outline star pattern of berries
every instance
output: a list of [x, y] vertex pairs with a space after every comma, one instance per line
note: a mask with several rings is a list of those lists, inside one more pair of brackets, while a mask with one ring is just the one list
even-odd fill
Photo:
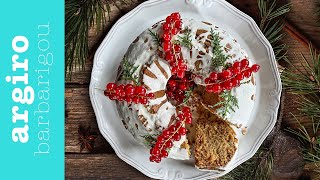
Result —
[[155, 144], [150, 150], [150, 156], [149, 160], [152, 162], [156, 162], [157, 163], [161, 162], [161, 159], [164, 158], [168, 157], [168, 149], [172, 148], [173, 146], [173, 142], [175, 141], [179, 141], [181, 138], [181, 136], [186, 135], [187, 131], [185, 127], [182, 126], [185, 124], [191, 124], [192, 122], [192, 116], [191, 111], [189, 107], [183, 107], [182, 112], [179, 113], [176, 118], [176, 123], [171, 125], [164, 130], [163, 131], [157, 138], [157, 142]]
[[130, 104], [131, 103], [138, 104], [142, 104], [144, 105], [148, 103], [148, 99], [152, 99], [154, 98], [154, 94], [152, 93], [146, 93], [146, 91], [145, 87], [141, 86], [137, 86], [130, 84], [125, 85], [123, 84], [118, 85], [114, 83], [108, 83], [106, 86], [106, 90], [104, 90], [104, 95], [108, 97], [112, 100], [125, 101]]

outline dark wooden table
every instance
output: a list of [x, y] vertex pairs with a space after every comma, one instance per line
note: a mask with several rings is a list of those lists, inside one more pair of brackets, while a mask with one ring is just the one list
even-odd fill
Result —
[[[88, 91], [90, 80], [92, 65], [92, 58], [89, 58], [84, 71], [73, 73], [72, 79], [66, 82], [65, 95], [66, 104], [65, 135], [65, 174], [68, 179], [85, 179], [89, 178], [96, 179], [149, 179], [138, 171], [118, 158], [109, 144], [100, 133], [97, 124], [96, 119], [89, 97]], [[297, 29], [307, 37], [316, 45], [320, 48], [320, 29], [316, 24], [316, 17], [314, 13], [315, 4], [320, 0], [292, 0], [292, 9], [287, 18]], [[122, 16], [142, 2], [141, 0], [124, 6], [117, 2], [118, 9], [115, 5], [111, 5], [111, 20], [107, 22], [107, 26], [104, 31], [97, 34], [91, 32], [89, 36], [89, 44], [93, 54], [96, 49], [114, 23]], [[95, 142], [95, 150], [92, 152], [84, 151], [80, 153], [80, 148], [78, 144], [78, 129], [79, 125], [86, 126], [91, 126], [92, 132], [97, 133], [97, 138]], [[298, 64], [299, 53], [302, 52], [309, 58], [309, 50], [298, 41], [287, 34], [284, 40], [289, 46], [288, 56], [291, 61]], [[259, 13], [257, 6], [256, 0], [227, 0], [233, 5], [257, 20]], [[296, 112], [296, 107], [294, 102], [295, 98], [289, 95], [286, 95], [283, 119], [284, 126], [297, 126], [288, 112]], [[282, 0], [278, 2], [283, 2]]]

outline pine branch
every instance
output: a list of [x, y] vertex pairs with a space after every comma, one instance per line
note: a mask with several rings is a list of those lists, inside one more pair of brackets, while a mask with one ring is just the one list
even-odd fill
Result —
[[120, 79], [124, 80], [128, 80], [134, 82], [135, 85], [139, 85], [140, 84], [139, 81], [139, 77], [135, 74], [137, 69], [138, 69], [139, 66], [134, 66], [134, 64], [129, 62], [127, 58], [128, 57], [124, 57], [122, 62], [121, 63], [122, 70], [120, 75]]
[[223, 118], [225, 118], [227, 114], [231, 111], [235, 112], [234, 106], [235, 107], [239, 108], [238, 103], [238, 99], [230, 93], [232, 92], [230, 91], [223, 91], [219, 96], [222, 100], [215, 104], [213, 107], [222, 106], [218, 109]]
[[296, 130], [290, 128], [286, 129], [289, 132], [295, 135], [299, 139], [302, 144], [302, 153], [305, 160], [309, 162], [316, 163], [320, 163], [320, 133], [319, 135], [320, 127], [320, 121], [318, 118], [317, 123], [312, 117], [312, 125], [313, 123], [312, 133], [309, 133], [306, 129], [300, 122], [295, 115], [292, 114], [295, 119], [298, 123], [300, 127]]
[[161, 46], [161, 39], [158, 33], [151, 31], [153, 30], [148, 29], [149, 33], [152, 37], [154, 42], [158, 47]]
[[84, 66], [88, 56], [89, 51], [88, 44], [88, 36], [89, 28], [96, 24], [97, 24], [96, 32], [99, 32], [105, 24], [105, 11], [109, 14], [110, 10], [110, 6], [109, 2], [101, 0], [65, 0], [65, 28], [66, 32], [65, 41], [66, 56], [65, 61], [65, 69], [66, 77], [71, 78], [72, 72], [74, 70], [84, 69]]
[[183, 104], [187, 103], [192, 94], [193, 90], [193, 88], [188, 89], [190, 90], [185, 91], [185, 97], [183, 101]]
[[211, 60], [212, 60], [212, 66], [215, 68], [222, 67], [226, 67], [227, 65], [226, 61], [232, 56], [228, 55], [227, 56], [223, 53], [222, 46], [220, 44], [221, 40], [219, 36], [219, 33], [215, 33], [211, 27], [210, 34], [211, 44], [212, 48], [213, 56]]
[[182, 46], [186, 47], [190, 49], [192, 48], [191, 34], [191, 30], [187, 29], [189, 28], [187, 26], [183, 31], [183, 33], [184, 31], [183, 36], [178, 36], [178, 40], [175, 40], [174, 43], [176, 44], [180, 44]]
[[289, 3], [284, 5], [277, 8], [277, 1], [275, 0], [271, 3], [267, 0], [258, 0], [258, 5], [260, 12], [260, 24], [259, 26], [261, 30], [269, 41], [273, 48], [275, 53], [276, 59], [277, 61], [283, 59], [283, 60], [287, 60], [286, 54], [287, 52], [287, 46], [283, 43], [279, 42], [283, 39], [284, 35], [281, 31], [282, 30], [284, 26], [283, 21], [280, 17], [284, 16], [286, 13], [290, 11], [291, 4]]
[[270, 151], [265, 149], [262, 149], [257, 151], [257, 152], [253, 157], [236, 168], [229, 173], [219, 179], [226, 180], [251, 180], [255, 179], [264, 180], [269, 180], [272, 172], [273, 163], [273, 159], [272, 155]]
[[284, 71], [281, 76], [282, 77], [282, 81], [286, 90], [291, 93], [294, 94], [310, 94], [320, 92], [320, 55], [316, 53], [316, 51], [310, 46], [310, 50], [311, 60], [310, 62], [306, 59], [304, 55], [301, 54], [301, 59], [299, 60], [302, 68], [303, 68], [303, 70], [299, 69], [294, 65], [290, 62], [288, 61], [289, 65], [291, 65], [293, 69], [293, 70], [287, 69], [289, 70]]

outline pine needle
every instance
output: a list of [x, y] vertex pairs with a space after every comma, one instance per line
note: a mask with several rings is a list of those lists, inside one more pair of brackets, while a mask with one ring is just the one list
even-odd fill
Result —
[[320, 55], [310, 46], [310, 52], [311, 58], [310, 62], [306, 59], [304, 55], [302, 53], [301, 56], [300, 63], [303, 70], [298, 69], [295, 65], [288, 61], [289, 65], [291, 65], [293, 69], [292, 70], [288, 69], [282, 73], [281, 78], [282, 76], [282, 81], [286, 90], [290, 93], [295, 94], [310, 94], [320, 92]]
[[255, 179], [264, 180], [269, 180], [272, 172], [273, 162], [273, 158], [271, 152], [265, 149], [262, 149], [257, 151], [257, 152], [252, 158], [247, 161], [243, 163], [232, 171], [219, 179], [226, 180], [251, 180]]
[[277, 0], [273, 0], [271, 4], [269, 0], [258, 0], [258, 5], [260, 12], [260, 24], [259, 26], [261, 30], [272, 46], [274, 50], [276, 58], [277, 61], [282, 60], [287, 60], [286, 54], [287, 52], [287, 46], [283, 43], [279, 42], [283, 39], [284, 35], [281, 31], [282, 30], [284, 26], [283, 21], [281, 17], [285, 15], [286, 13], [290, 11], [291, 4], [289, 3], [284, 5], [277, 8]]
[[219, 36], [219, 33], [215, 33], [211, 27], [210, 34], [211, 44], [212, 48], [213, 56], [211, 60], [212, 61], [211, 65], [215, 68], [222, 67], [220, 66], [225, 67], [227, 65], [226, 63], [229, 58], [231, 58], [231, 56], [229, 55], [226, 56], [223, 52], [222, 48], [223, 48], [220, 44], [221, 40]]
[[88, 35], [89, 27], [91, 27], [95, 24], [97, 24], [96, 32], [100, 31], [105, 24], [105, 12], [110, 12], [110, 6], [108, 3], [101, 0], [65, 0], [65, 28], [66, 32], [65, 41], [66, 56], [65, 61], [65, 70], [67, 77], [71, 78], [72, 71], [75, 69], [83, 69], [89, 53], [88, 46]]
[[222, 100], [215, 104], [213, 107], [222, 106], [218, 109], [219, 111], [219, 115], [220, 113], [222, 117], [225, 118], [227, 114], [231, 111], [235, 112], [234, 106], [235, 107], [239, 108], [238, 103], [238, 99], [230, 93], [232, 92], [230, 91], [223, 91], [219, 96]]
[[148, 29], [149, 33], [152, 37], [154, 42], [158, 47], [161, 46], [161, 39], [158, 33], [151, 31], [153, 30]]
[[124, 80], [128, 80], [133, 82], [136, 85], [140, 85], [139, 81], [139, 77], [136, 74], [136, 70], [137, 70], [139, 66], [134, 66], [134, 64], [129, 62], [127, 58], [128, 57], [124, 57], [123, 62], [122, 60], [121, 65], [122, 69], [120, 75], [120, 79]]
[[191, 34], [191, 30], [187, 29], [189, 28], [187, 26], [183, 31], [183, 33], [184, 31], [183, 36], [178, 36], [178, 39], [175, 41], [173, 42], [176, 44], [180, 44], [182, 46], [186, 47], [190, 49], [192, 48]]

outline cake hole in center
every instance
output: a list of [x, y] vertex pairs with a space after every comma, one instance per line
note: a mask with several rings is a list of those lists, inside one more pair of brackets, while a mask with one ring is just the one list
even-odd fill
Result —
[[195, 75], [192, 73], [188, 71], [186, 73], [184, 78], [179, 78], [175, 75], [171, 76], [171, 77], [168, 81], [166, 87], [166, 94], [168, 98], [169, 102], [175, 106], [177, 106], [183, 103], [186, 103], [192, 94], [193, 91], [196, 86], [195, 82], [194, 84], [194, 79]]

